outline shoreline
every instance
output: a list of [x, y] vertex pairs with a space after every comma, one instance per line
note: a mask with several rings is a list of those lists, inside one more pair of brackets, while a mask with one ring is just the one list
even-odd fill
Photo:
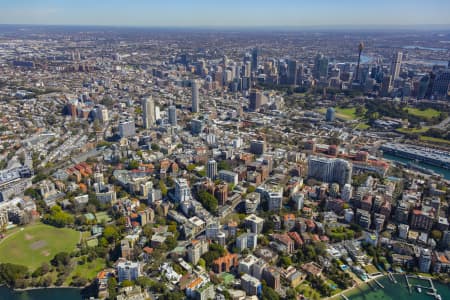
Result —
[[15, 292], [24, 292], [34, 290], [53, 289], [77, 289], [81, 291], [84, 287], [77, 287], [67, 286], [61, 285], [63, 286], [58, 286], [40, 287], [28, 287], [23, 289], [19, 289], [11, 288], [7, 286], [5, 286]]
[[[364, 288], [369, 287], [368, 283], [373, 281], [376, 279], [383, 278], [389, 276], [386, 274], [382, 274], [371, 278], [366, 281], [363, 282], [358, 284], [358, 283], [353, 286], [334, 295], [323, 299], [328, 300], [334, 300], [341, 299], [343, 294], [347, 297], [349, 297], [355, 294], [355, 293], [362, 292]], [[433, 276], [425, 276], [412, 273], [408, 273], [407, 275], [423, 276], [425, 278], [429, 278], [435, 282], [446, 285], [448, 283], [437, 278]], [[390, 273], [393, 275], [403, 275], [406, 273]]]
[[328, 300], [333, 300], [340, 299], [341, 297], [341, 295], [346, 295], [344, 296], [348, 297], [346, 294], [352, 291], [356, 291], [365, 286], [368, 286], [368, 283], [380, 278], [387, 276], [382, 274], [371, 278], [361, 283], [357, 283], [353, 286], [334, 295], [323, 299]]

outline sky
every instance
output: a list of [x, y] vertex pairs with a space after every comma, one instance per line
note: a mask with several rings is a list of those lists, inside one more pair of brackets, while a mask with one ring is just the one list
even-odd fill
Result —
[[37, 24], [60, 25], [101, 25], [167, 27], [285, 27], [332, 26], [391, 26], [450, 25], [450, 0], [290, 0], [146, 0], [0, 0], [0, 24]]

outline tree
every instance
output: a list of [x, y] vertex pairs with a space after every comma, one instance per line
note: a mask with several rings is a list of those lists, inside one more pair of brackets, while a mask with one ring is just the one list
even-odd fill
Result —
[[10, 286], [14, 286], [17, 280], [24, 279], [28, 274], [28, 268], [24, 266], [8, 263], [4, 263], [0, 264], [0, 283], [4, 283]]
[[134, 286], [134, 283], [132, 281], [128, 280], [124, 280], [121, 282], [121, 286], [123, 287], [127, 287]]
[[57, 266], [65, 266], [69, 265], [71, 259], [69, 253], [65, 252], [58, 252], [51, 261], [52, 265]]
[[63, 211], [62, 212], [62, 208], [58, 205], [55, 205], [50, 209], [50, 213], [44, 215], [43, 220], [44, 223], [57, 227], [63, 227], [67, 225], [70, 225], [74, 223], [74, 217], [70, 214]]
[[431, 236], [434, 240], [438, 241], [441, 240], [443, 234], [442, 233], [440, 230], [432, 230], [431, 232]]
[[135, 160], [131, 160], [128, 164], [128, 170], [132, 170], [140, 168], [139, 167], [139, 162]]
[[117, 281], [115, 277], [110, 277], [107, 282], [108, 288], [108, 292], [109, 296], [108, 299], [116, 299], [117, 293]]
[[164, 182], [165, 181], [161, 180], [159, 181], [159, 185], [161, 192], [162, 196], [166, 197], [165, 196], [167, 195], [168, 191], [167, 187]]
[[116, 227], [112, 226], [106, 226], [103, 232], [103, 236], [109, 243], [113, 243], [119, 239], [120, 235]]
[[207, 210], [212, 213], [214, 213], [217, 211], [218, 205], [218, 200], [210, 193], [206, 191], [202, 191], [198, 193], [199, 199], [199, 200], [205, 208]]

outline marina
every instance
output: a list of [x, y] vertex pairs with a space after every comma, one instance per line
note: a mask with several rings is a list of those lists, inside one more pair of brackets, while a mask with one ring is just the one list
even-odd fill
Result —
[[434, 281], [430, 278], [412, 275], [388, 273], [387, 276], [381, 277], [371, 282], [358, 287], [344, 294], [346, 295], [341, 294], [341, 299], [348, 300], [396, 300], [400, 299], [419, 300], [435, 300], [450, 299], [450, 286]]

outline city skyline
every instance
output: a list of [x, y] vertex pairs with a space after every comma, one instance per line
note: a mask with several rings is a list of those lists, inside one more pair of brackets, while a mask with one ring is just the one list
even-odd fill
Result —
[[201, 0], [187, 3], [179, 0], [174, 0], [169, 3], [160, 1], [150, 3], [138, 0], [125, 2], [120, 0], [106, 1], [102, 0], [93, 2], [84, 0], [76, 1], [39, 0], [33, 1], [28, 0], [10, 1], [0, 0], [0, 19], [2, 24], [59, 25], [81, 25], [163, 27], [318, 27], [327, 26], [350, 27], [383, 27], [435, 25], [441, 25], [450, 26], [450, 2], [442, 0], [420, 1], [391, 1], [383, 0], [375, 2], [363, 1], [356, 2], [348, 0], [340, 1], [320, 0], [313, 3], [302, 1], [293, 2], [285, 0], [275, 2], [267, 1], [251, 1], [241, 2], [234, 0], [219, 3]]

